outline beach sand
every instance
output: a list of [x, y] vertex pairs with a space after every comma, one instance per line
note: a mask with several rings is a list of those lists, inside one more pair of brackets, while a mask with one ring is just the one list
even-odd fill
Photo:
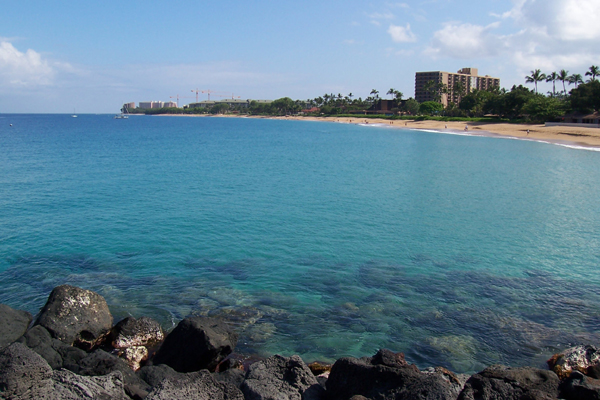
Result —
[[[322, 117], [294, 117], [283, 117], [279, 119], [292, 119], [305, 120], [328, 121], [344, 123], [356, 123], [383, 124], [401, 128], [431, 130], [455, 132], [484, 136], [496, 136], [543, 141], [561, 144], [587, 147], [600, 148], [600, 128], [557, 126], [547, 127], [542, 124], [526, 124], [462, 122], [427, 121], [398, 120], [392, 121], [384, 119], [378, 119]], [[465, 133], [465, 126], [469, 127]]]
[[[542, 124], [526, 124], [462, 122], [428, 121], [400, 120], [392, 120], [372, 118], [367, 119], [358, 117], [324, 117], [294, 116], [278, 117], [256, 116], [220, 115], [217, 117], [238, 117], [295, 120], [325, 121], [330, 122], [362, 124], [382, 124], [400, 128], [445, 131], [481, 136], [503, 137], [530, 140], [600, 149], [600, 128], [560, 126], [547, 127]], [[463, 130], [468, 126], [468, 131]]]

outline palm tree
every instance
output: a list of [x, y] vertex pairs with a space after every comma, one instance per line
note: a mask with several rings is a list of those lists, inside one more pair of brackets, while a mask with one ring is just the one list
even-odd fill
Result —
[[460, 104], [463, 95], [466, 89], [465, 85], [462, 82], [459, 81], [455, 82], [452, 88], [452, 97], [457, 96], [458, 96], [458, 104]]
[[393, 99], [396, 93], [396, 90], [392, 88], [390, 88], [387, 93], [387, 95], [391, 95], [392, 96], [392, 100]]
[[547, 75], [546, 80], [546, 82], [551, 82], [553, 83], [553, 87], [552, 96], [555, 97], [555, 83], [557, 79], [558, 81], [558, 75], [556, 72], [552, 72], [552, 73]]
[[526, 81], [526, 83], [534, 83], [535, 87], [535, 91], [537, 95], [537, 83], [542, 81], [546, 79], [546, 75], [539, 70], [541, 69], [531, 70], [531, 75], [525, 77]]
[[566, 96], [565, 80], [566, 82], [568, 79], [568, 71], [567, 71], [563, 69], [558, 73], [558, 80], [560, 80], [562, 82], [563, 86], [563, 91]]
[[591, 77], [590, 81], [594, 81], [596, 80], [596, 76], [600, 76], [600, 67], [592, 65], [589, 69], [590, 70], [585, 73], [586, 76], [591, 76]]
[[379, 98], [378, 93], [379, 95], [379, 91], [375, 90], [377, 89], [372, 89], [370, 93], [371, 96], [372, 94], [374, 98], [377, 99]]
[[433, 101], [440, 102], [442, 93], [447, 93], [447, 86], [444, 84], [440, 82], [436, 82], [432, 80], [430, 80], [426, 82], [424, 86], [424, 90], [430, 94], [431, 98], [433, 98]]
[[574, 84], [576, 88], [579, 85], [577, 84], [583, 83], [583, 79], [581, 74], [574, 74], [570, 76], [569, 76], [567, 80], [568, 83], [570, 84]]

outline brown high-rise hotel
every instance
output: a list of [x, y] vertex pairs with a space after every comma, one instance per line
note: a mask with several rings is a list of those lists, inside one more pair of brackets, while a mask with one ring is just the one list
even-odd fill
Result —
[[[417, 72], [415, 78], [415, 98], [418, 102], [431, 101], [440, 98], [442, 104], [446, 107], [450, 101], [458, 104], [460, 98], [475, 89], [483, 90], [500, 85], [500, 79], [487, 76], [478, 76], [478, 70], [475, 68], [464, 68], [456, 73], [452, 73], [440, 71], [426, 72]], [[443, 84], [448, 89], [448, 93], [444, 93], [439, 87], [437, 96], [428, 89], [428, 84], [431, 80], [434, 85]], [[461, 88], [460, 92], [455, 90]]]

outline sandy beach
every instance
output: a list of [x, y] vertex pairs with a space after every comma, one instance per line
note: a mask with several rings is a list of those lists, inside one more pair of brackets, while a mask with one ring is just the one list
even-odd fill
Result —
[[[343, 123], [357, 123], [384, 124], [400, 128], [432, 130], [455, 132], [484, 136], [500, 136], [520, 139], [544, 141], [552, 143], [589, 147], [600, 148], [600, 128], [558, 126], [548, 127], [540, 124], [485, 123], [430, 121], [396, 120], [376, 119], [324, 117], [277, 117], [281, 119], [291, 119], [304, 120], [327, 121]], [[465, 126], [469, 127], [465, 133]]]
[[[402, 120], [394, 120], [371, 118], [367, 119], [358, 117], [328, 117], [294, 116], [274, 117], [268, 116], [210, 115], [214, 117], [255, 118], [290, 120], [304, 120], [359, 124], [383, 124], [399, 128], [445, 131], [480, 136], [503, 137], [519, 139], [540, 141], [565, 145], [570, 145], [600, 149], [600, 128], [560, 126], [547, 127], [542, 124], [527, 124], [464, 122], [426, 121]], [[183, 115], [179, 114], [176, 116], [209, 116], [207, 115]], [[467, 132], [464, 127], [468, 126]]]

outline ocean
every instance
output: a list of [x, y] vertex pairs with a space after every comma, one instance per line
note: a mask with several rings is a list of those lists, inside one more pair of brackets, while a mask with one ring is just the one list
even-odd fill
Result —
[[69, 284], [96, 291], [105, 297], [116, 321], [128, 316], [151, 316], [169, 329], [189, 314], [225, 317], [240, 335], [236, 352], [246, 355], [298, 354], [306, 361], [331, 361], [344, 356], [371, 356], [381, 347], [405, 353], [407, 360], [421, 368], [440, 365], [457, 372], [476, 372], [493, 363], [540, 366], [555, 352], [577, 343], [599, 343], [600, 333], [600, 152], [521, 140], [454, 135], [381, 126], [241, 118], [132, 117], [117, 121], [110, 115], [56, 115], [0, 114], [0, 303], [37, 314], [55, 285]]

